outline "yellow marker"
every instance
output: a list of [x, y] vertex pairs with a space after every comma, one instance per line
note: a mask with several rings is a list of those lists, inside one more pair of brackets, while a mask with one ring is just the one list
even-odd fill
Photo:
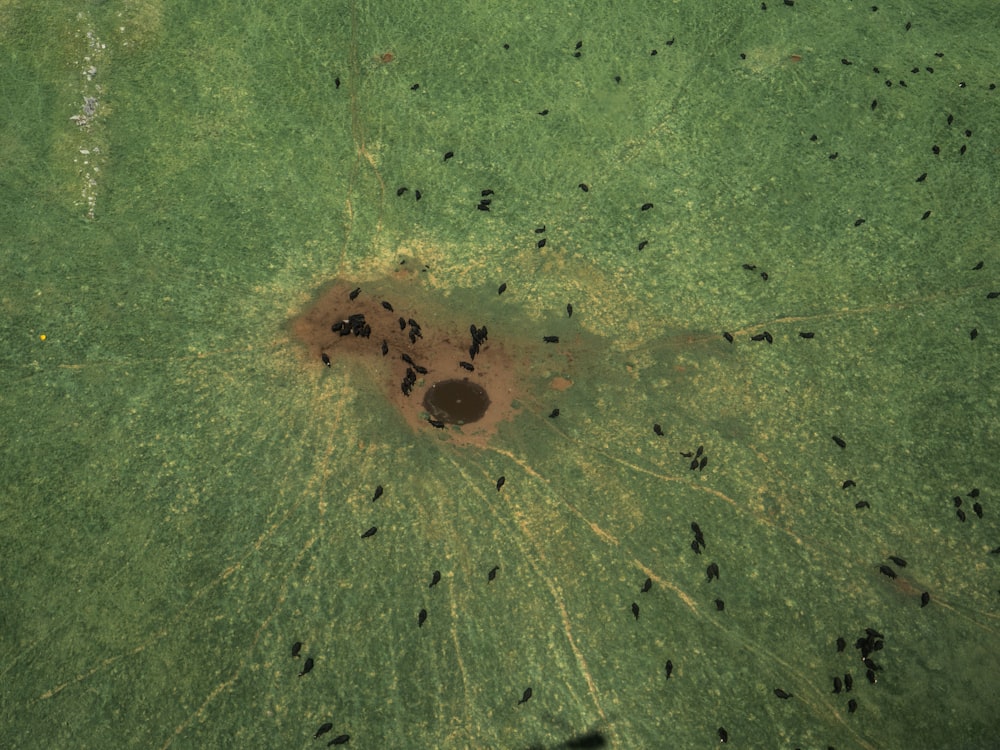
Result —
[[39, 338], [41, 341], [45, 341], [46, 339], [46, 334], [42, 333], [43, 334], [40, 334]]

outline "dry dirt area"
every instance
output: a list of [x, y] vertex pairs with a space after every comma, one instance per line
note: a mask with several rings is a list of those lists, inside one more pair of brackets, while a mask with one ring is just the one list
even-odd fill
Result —
[[[503, 421], [512, 419], [516, 413], [513, 403], [519, 388], [518, 374], [531, 365], [528, 355], [516, 358], [509, 347], [487, 338], [473, 359], [468, 351], [473, 342], [469, 326], [484, 327], [483, 321], [450, 319], [438, 306], [418, 299], [426, 293], [420, 288], [406, 290], [400, 281], [389, 280], [381, 284], [366, 283], [361, 285], [339, 279], [327, 286], [311, 306], [292, 322], [292, 334], [306, 345], [310, 357], [319, 366], [324, 353], [334, 366], [339, 360], [350, 359], [364, 366], [391, 404], [397, 408], [415, 431], [438, 430], [456, 444], [485, 446]], [[489, 396], [490, 404], [484, 416], [474, 423], [436, 428], [430, 423], [423, 402], [426, 392], [433, 384], [450, 379], [466, 379], [481, 386]], [[341, 322], [348, 328], [352, 315], [359, 323], [361, 314], [370, 331], [367, 336], [331, 329]], [[409, 365], [404, 356], [428, 372], [416, 375], [416, 380], [408, 395], [402, 386]], [[464, 361], [473, 365], [474, 371], [465, 370], [459, 363]], [[360, 291], [351, 300], [351, 292], [360, 287]], [[411, 319], [419, 325], [416, 329], [410, 323]]]

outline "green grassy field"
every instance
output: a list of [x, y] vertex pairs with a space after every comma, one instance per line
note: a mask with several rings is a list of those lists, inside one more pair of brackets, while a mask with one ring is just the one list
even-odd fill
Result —
[[[0, 722], [3, 747], [305, 748], [324, 722], [358, 748], [697, 748], [717, 744], [723, 726], [733, 746], [755, 748], [992, 748], [1000, 725], [1000, 556], [997, 388], [1000, 292], [997, 9], [987, 0], [832, 3], [743, 0], [605, 3], [233, 2], [0, 2], [0, 252], [3, 354], [0, 358]], [[336, 356], [328, 369], [292, 335], [290, 324], [333, 278], [396, 292], [395, 302], [457, 331], [488, 324], [492, 345], [508, 347], [517, 365], [516, 413], [483, 448], [455, 446], [447, 430], [411, 430], [367, 368]], [[884, 635], [873, 686], [854, 643], [869, 627]], [[708, 465], [692, 472], [685, 454], [702, 446]], [[852, 693], [833, 693], [834, 675], [853, 675]], [[704, 531], [705, 550], [692, 552], [692, 521]], [[475, 207], [489, 188], [490, 211]]]

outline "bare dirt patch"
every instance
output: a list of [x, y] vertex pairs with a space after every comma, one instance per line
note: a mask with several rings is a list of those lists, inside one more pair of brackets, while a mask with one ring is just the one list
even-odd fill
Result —
[[[346, 359], [363, 366], [388, 400], [416, 432], [432, 432], [443, 435], [455, 444], [485, 446], [502, 422], [513, 419], [517, 411], [513, 406], [520, 384], [518, 374], [529, 361], [522, 356], [520, 364], [509, 352], [510, 348], [488, 335], [473, 359], [469, 350], [473, 342], [470, 326], [481, 328], [486, 324], [467, 313], [447, 312], [442, 305], [426, 299], [428, 292], [418, 284], [410, 283], [406, 274], [397, 278], [356, 284], [342, 279], [328, 284], [309, 307], [291, 323], [292, 334], [306, 346], [312, 366], [323, 366], [322, 355], [326, 355], [333, 366]], [[422, 402], [432, 384], [453, 379], [464, 379], [481, 386], [487, 393], [491, 404], [482, 418], [472, 423], [435, 428]], [[409, 369], [416, 376], [409, 388], [404, 387]], [[473, 364], [473, 372], [461, 367], [460, 362]], [[352, 290], [361, 289], [351, 300]]]

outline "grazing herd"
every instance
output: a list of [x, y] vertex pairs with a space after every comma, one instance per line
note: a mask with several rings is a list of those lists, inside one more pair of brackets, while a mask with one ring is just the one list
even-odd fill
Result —
[[[856, 660], [832, 677], [832, 692], [837, 696], [851, 694], [845, 705], [848, 715], [861, 711], [861, 704], [855, 689], [853, 669], [862, 670], [868, 684], [876, 687], [885, 668], [884, 661], [879, 654], [885, 647], [886, 637], [874, 627], [864, 627], [864, 633], [855, 640]], [[341, 335], [369, 339], [373, 332], [371, 323], [363, 314], [355, 314], [333, 323], [332, 331]], [[468, 360], [460, 360], [457, 365], [469, 373], [476, 372], [476, 358], [488, 336], [486, 327], [472, 324], [470, 328], [471, 342], [468, 348]], [[427, 368], [403, 352], [402, 359], [407, 364], [406, 373], [399, 385], [404, 396], [409, 397], [418, 384], [418, 375], [427, 374]], [[697, 449], [678, 451], [690, 471], [704, 472], [710, 461], [704, 445], [698, 445]], [[876, 563], [874, 567], [886, 578], [885, 585], [901, 583], [895, 568], [907, 568], [907, 560], [897, 555], [890, 555], [887, 562]], [[489, 188], [481, 190], [476, 210], [487, 214], [502, 204], [502, 198]], [[763, 270], [753, 263], [742, 263], [743, 270], [773, 287], [780, 269]], [[695, 555], [702, 555], [707, 548], [705, 535], [699, 523], [691, 522], [690, 548]], [[400, 316], [398, 322], [400, 331], [408, 331], [408, 338], [412, 344], [423, 338], [422, 326], [413, 319]], [[750, 342], [782, 346], [781, 334], [758, 329], [747, 336]], [[721, 575], [719, 562], [711, 561], [705, 568], [705, 586], [714, 591], [720, 585]], [[731, 600], [732, 607], [728, 610], [722, 597], [711, 599], [718, 617], [741, 616], [738, 606]], [[533, 687], [525, 687], [518, 701], [513, 687], [507, 704], [516, 707], [525, 705], [533, 698]], [[966, 497], [973, 500], [972, 511], [979, 520], [985, 517], [979, 490], [974, 488]], [[793, 685], [771, 688], [771, 695], [782, 701], [792, 701], [797, 695], [784, 687], [800, 690]], [[431, 630], [435, 624], [427, 608], [420, 608], [416, 617], [417, 627]], [[963, 497], [955, 496], [953, 502], [956, 516], [962, 523], [967, 521]], [[666, 659], [663, 678], [673, 685], [676, 681], [674, 660]], [[632, 211], [657, 213], [652, 201], [630, 203]], [[803, 342], [816, 340], [824, 331], [801, 330], [797, 335]], [[871, 227], [867, 218], [855, 215], [845, 221], [856, 228]], [[840, 434], [832, 434], [832, 442], [843, 451], [848, 451], [848, 440]], [[517, 295], [517, 284], [512, 287], [505, 281], [497, 285], [497, 295], [503, 295], [510, 290], [512, 295]], [[326, 721], [315, 732], [313, 737], [318, 738], [333, 730], [335, 724]], [[721, 726], [715, 731], [719, 743], [729, 743], [730, 731]], [[886, 88], [907, 88], [907, 82], [902, 79], [885, 79]], [[653, 578], [647, 576], [639, 589], [640, 594], [650, 594], [653, 587]], [[592, 748], [605, 745], [603, 734], [595, 733], [589, 736]], [[912, 67], [911, 75], [935, 73], [931, 65]], [[638, 602], [633, 601], [629, 609], [633, 621], [639, 622], [641, 611]], [[727, 343], [736, 346], [735, 328], [720, 333]], [[928, 208], [919, 215], [919, 221], [938, 220], [938, 215]], [[486, 572], [486, 583], [492, 583], [496, 578], [501, 566], [495, 565]], [[546, 334], [540, 337], [544, 344], [560, 344], [560, 335]], [[299, 677], [308, 674], [315, 666], [311, 657], [303, 662]], [[914, 182], [923, 184], [935, 181], [928, 171], [922, 171]], [[836, 637], [836, 653], [846, 653], [847, 641], [842, 637]], [[920, 608], [926, 608], [931, 602], [930, 592], [924, 591], [920, 593]], [[330, 745], [346, 744], [350, 739], [349, 734], [340, 734], [331, 741]], [[435, 587], [441, 580], [441, 571], [433, 570], [428, 588]], [[443, 429], [447, 422], [431, 417], [426, 420], [431, 427]], [[361, 539], [370, 539], [376, 535], [378, 527], [373, 525], [361, 534]], [[501, 493], [508, 479], [502, 475], [495, 480], [495, 490]], [[844, 491], [858, 487], [855, 479], [846, 479], [840, 485]], [[660, 422], [652, 425], [654, 436], [666, 437]], [[381, 484], [375, 488], [372, 502], [379, 500], [385, 491]], [[941, 147], [936, 143], [926, 150], [937, 158], [941, 153]], [[442, 162], [449, 162], [456, 158], [455, 150], [446, 150]], [[547, 247], [547, 237], [542, 237], [534, 241], [537, 250]], [[389, 355], [390, 348], [383, 338], [379, 348], [383, 357]], [[325, 351], [320, 353], [323, 366], [331, 367], [330, 355]], [[866, 100], [865, 108], [875, 112], [879, 106], [878, 99], [872, 99], [869, 107]], [[636, 246], [640, 252], [649, 246], [649, 239], [640, 239]], [[574, 57], [581, 57], [583, 41], [577, 43], [572, 53]], [[854, 504], [858, 510], [872, 508], [866, 499]], [[299, 658], [302, 644], [296, 643], [292, 648], [292, 657]], [[394, 313], [394, 306], [388, 301], [382, 301], [381, 306], [387, 312]], [[831, 162], [841, 157], [840, 150], [825, 154]], [[566, 302], [565, 309], [567, 317], [574, 316], [574, 305]], [[591, 190], [591, 184], [581, 182], [576, 186], [585, 193]], [[400, 198], [411, 190], [401, 185], [395, 193]], [[350, 293], [349, 298], [352, 303], [361, 292], [360, 286]], [[559, 417], [562, 411], [554, 407], [548, 415], [552, 419]], [[957, 151], [958, 156], [964, 156], [968, 149], [964, 142]], [[978, 328], [971, 328], [969, 336], [974, 341], [979, 335]], [[546, 224], [533, 229], [537, 235], [546, 233]], [[992, 300], [1000, 297], [1000, 292], [989, 292], [986, 299]], [[970, 270], [981, 271], [986, 265], [980, 261]], [[854, 61], [843, 57], [840, 62], [845, 66], [854, 65]], [[954, 121], [953, 114], [947, 114], [946, 123], [950, 128]], [[964, 139], [972, 138], [972, 129], [964, 128]], [[539, 116], [548, 116], [550, 109], [535, 110]], [[536, 685], [540, 691], [540, 697], [544, 702], [544, 685]], [[712, 469], [705, 474], [709, 477], [718, 465], [713, 458]], [[413, 194], [418, 201], [423, 196], [418, 189]], [[784, 6], [794, 6], [793, 0], [784, 0]], [[802, 61], [798, 55], [791, 55], [792, 62]], [[882, 75], [878, 67], [873, 67], [872, 74]], [[674, 45], [675, 39], [664, 42], [668, 47]], [[815, 143], [819, 138], [814, 134], [808, 139]], [[767, 10], [767, 3], [760, 3], [761, 10]], [[614, 76], [615, 83], [621, 83], [621, 76]], [[412, 84], [411, 89], [417, 91], [420, 84]], [[651, 597], [639, 597], [640, 601], [647, 602]], [[679, 664], [683, 656], [674, 654]], [[816, 344], [800, 343], [805, 348]], [[535, 703], [523, 710], [529, 710], [540, 701]], [[654, 49], [650, 54], [654, 56], [659, 52]], [[878, 8], [872, 5], [872, 12], [877, 12]], [[1000, 546], [992, 552], [1000, 553]], [[619, 615], [628, 616], [618, 609]], [[906, 179], [913, 180], [912, 173]], [[677, 674], [683, 678], [683, 670]], [[908, 23], [905, 31], [911, 30]]]

